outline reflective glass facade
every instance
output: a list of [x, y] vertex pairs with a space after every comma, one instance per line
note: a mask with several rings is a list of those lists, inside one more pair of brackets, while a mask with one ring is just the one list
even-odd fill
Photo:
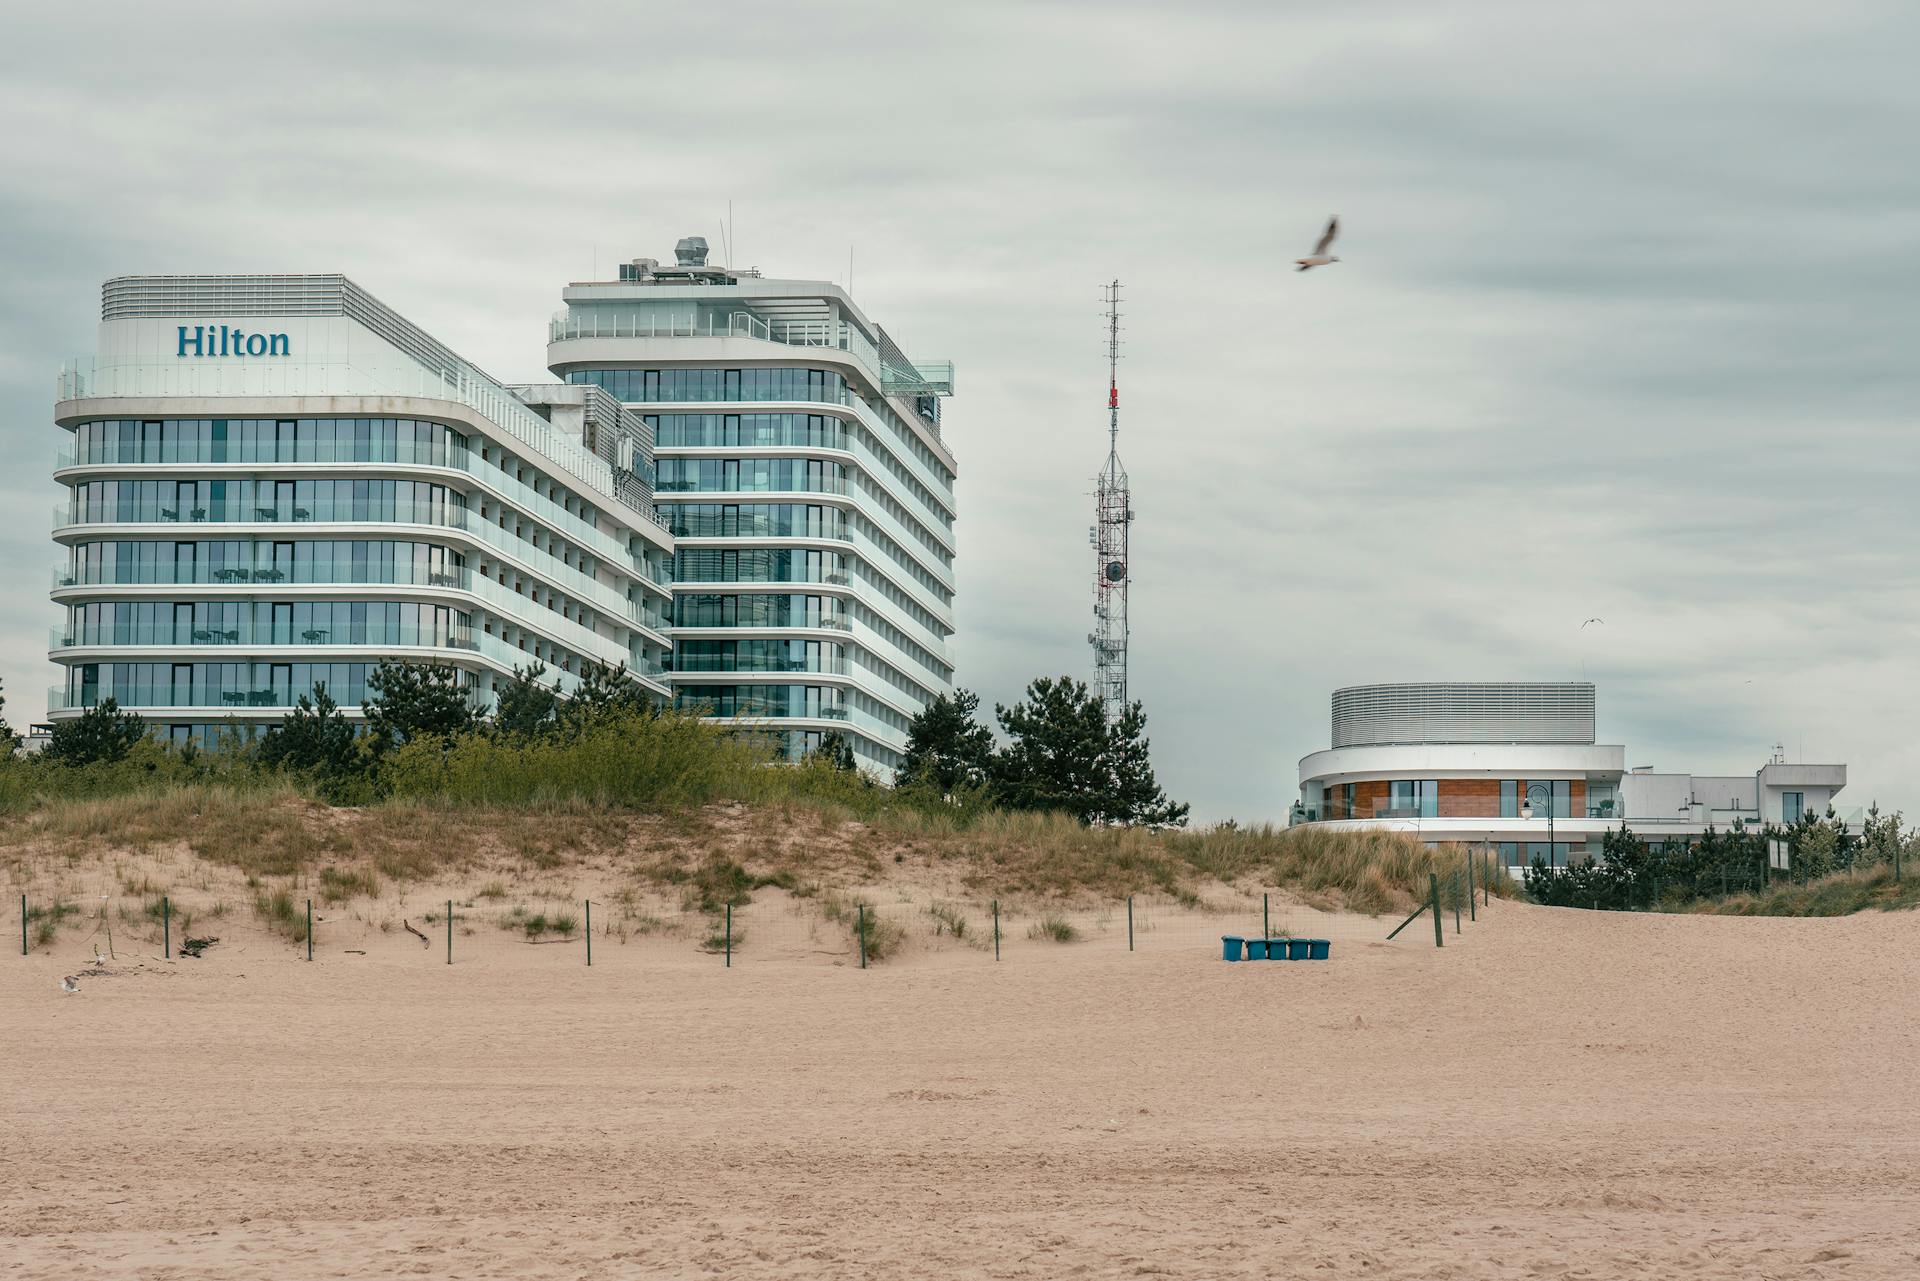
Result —
[[68, 517], [72, 524], [105, 523], [351, 522], [356, 521], [444, 523], [465, 509], [464, 495], [441, 484], [387, 479], [167, 479], [147, 480], [118, 479], [83, 481], [73, 487]]
[[110, 419], [81, 424], [75, 431], [73, 463], [82, 464], [380, 462], [459, 467], [467, 450], [467, 439], [446, 425], [423, 420], [386, 418], [349, 418], [213, 419]]
[[622, 401], [635, 403], [766, 402], [774, 401], [846, 404], [850, 396], [841, 374], [825, 369], [750, 367], [735, 369], [610, 369], [574, 370], [567, 375], [568, 383], [598, 385]]
[[337, 601], [141, 600], [95, 602], [71, 607], [63, 639], [66, 645], [252, 645], [381, 645], [401, 647], [472, 647], [472, 615], [445, 605], [416, 602], [368, 600]]

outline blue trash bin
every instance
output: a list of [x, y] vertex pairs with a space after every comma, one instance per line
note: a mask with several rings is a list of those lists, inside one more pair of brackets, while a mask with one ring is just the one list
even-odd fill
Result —
[[1310, 958], [1310, 941], [1306, 939], [1289, 939], [1286, 943], [1289, 960], [1304, 960]]
[[1275, 960], [1288, 960], [1287, 939], [1275, 937], [1268, 941], [1268, 959]]
[[1240, 936], [1222, 936], [1223, 959], [1229, 962], [1239, 962], [1242, 958], [1242, 949], [1244, 941]]
[[1268, 959], [1268, 940], [1248, 938], [1246, 942], [1246, 952], [1248, 960], [1261, 960]]
[[1310, 944], [1310, 950], [1309, 959], [1316, 960], [1325, 960], [1329, 958], [1330, 948], [1330, 940], [1324, 939], [1311, 939]]

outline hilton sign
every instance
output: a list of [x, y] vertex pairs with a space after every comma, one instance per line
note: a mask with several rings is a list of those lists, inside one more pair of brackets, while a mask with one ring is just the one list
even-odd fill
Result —
[[178, 325], [177, 357], [237, 357], [286, 356], [290, 354], [289, 338], [286, 333], [250, 333], [233, 327], [196, 325], [191, 327]]

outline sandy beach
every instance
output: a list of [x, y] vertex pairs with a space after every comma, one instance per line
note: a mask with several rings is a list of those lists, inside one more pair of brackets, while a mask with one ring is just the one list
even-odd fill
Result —
[[687, 948], [607, 952], [590, 971], [562, 951], [480, 934], [455, 967], [403, 935], [360, 956], [323, 948], [316, 962], [264, 933], [190, 961], [126, 961], [62, 994], [72, 955], [0, 959], [5, 1025], [0, 1064], [9, 1121], [0, 1144], [0, 1265], [19, 1278], [762, 1276], [803, 1277], [1900, 1277], [1920, 1273], [1920, 1100], [1912, 994], [1920, 985], [1920, 920], [1902, 914], [1819, 921], [1582, 914], [1498, 902], [1443, 951], [1425, 941], [1342, 945], [1325, 965], [1225, 965], [1204, 941], [1131, 953], [1089, 943], [1026, 949], [997, 966], [970, 949], [928, 950], [864, 971], [840, 962], [719, 967]]

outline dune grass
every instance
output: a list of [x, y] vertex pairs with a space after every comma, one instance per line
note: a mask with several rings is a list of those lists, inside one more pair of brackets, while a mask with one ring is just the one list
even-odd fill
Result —
[[1899, 910], [1920, 906], [1920, 876], [1910, 869], [1896, 882], [1891, 868], [1883, 865], [1858, 873], [1838, 873], [1804, 885], [1777, 882], [1758, 894], [1741, 894], [1718, 900], [1704, 900], [1688, 905], [1686, 911], [1704, 914], [1756, 916], [1830, 917], [1870, 910]]

